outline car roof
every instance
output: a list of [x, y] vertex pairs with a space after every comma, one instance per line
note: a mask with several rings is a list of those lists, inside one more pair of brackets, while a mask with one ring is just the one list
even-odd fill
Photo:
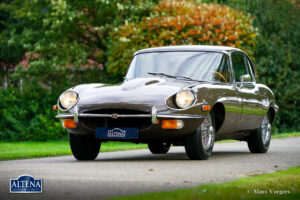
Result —
[[135, 53], [134, 55], [143, 53], [158, 52], [166, 52], [183, 51], [203, 51], [222, 52], [224, 53], [232, 51], [237, 51], [244, 52], [239, 49], [233, 47], [223, 46], [205, 45], [184, 45], [180, 46], [168, 46], [149, 48], [143, 49], [136, 52]]

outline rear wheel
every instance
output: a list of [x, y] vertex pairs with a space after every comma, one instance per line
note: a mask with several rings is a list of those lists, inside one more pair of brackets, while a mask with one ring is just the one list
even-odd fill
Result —
[[100, 142], [99, 140], [95, 139], [96, 138], [92, 135], [93, 136], [87, 135], [81, 135], [71, 134], [70, 132], [69, 137], [70, 145], [72, 152], [74, 156], [77, 160], [94, 160], [97, 156], [99, 152], [101, 143]]
[[150, 142], [152, 143], [148, 143], [148, 147], [151, 153], [156, 154], [164, 154], [168, 152], [170, 148], [171, 144], [170, 143], [158, 142]]
[[214, 117], [212, 113], [209, 113], [199, 128], [193, 133], [189, 135], [186, 139], [185, 149], [188, 157], [193, 160], [205, 160], [209, 158], [212, 152], [214, 144], [215, 138], [215, 126]]
[[261, 126], [252, 133], [251, 134], [248, 138], [247, 141], [250, 152], [255, 153], [265, 153], [268, 151], [270, 143], [271, 137], [271, 126], [269, 113], [267, 113], [262, 122]]

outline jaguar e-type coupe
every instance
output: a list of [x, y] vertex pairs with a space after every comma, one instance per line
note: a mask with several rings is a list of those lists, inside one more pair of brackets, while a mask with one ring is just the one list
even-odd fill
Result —
[[163, 154], [168, 152], [171, 145], [178, 145], [185, 146], [186, 154], [190, 159], [199, 160], [208, 159], [212, 152], [215, 140], [234, 139], [248, 142], [249, 150], [253, 153], [265, 153], [269, 149], [271, 134], [271, 126], [278, 110], [273, 93], [267, 86], [256, 83], [254, 67], [249, 57], [242, 51], [236, 48], [217, 46], [200, 46], [177, 46], [150, 48], [137, 51], [134, 55], [126, 76], [123, 82], [117, 85], [99, 84], [101, 83], [79, 85], [71, 88], [62, 93], [54, 107], [58, 112], [56, 117], [60, 119], [64, 128], [69, 132], [70, 145], [74, 157], [79, 160], [92, 160], [96, 158], [99, 152], [101, 143], [108, 141], [122, 141], [138, 143], [147, 143], [150, 151], [154, 154]]

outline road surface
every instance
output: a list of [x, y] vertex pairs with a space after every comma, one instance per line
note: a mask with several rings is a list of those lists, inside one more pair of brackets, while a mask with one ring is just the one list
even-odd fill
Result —
[[[231, 181], [240, 178], [263, 173], [270, 173], [279, 170], [284, 170], [294, 166], [300, 166], [300, 137], [277, 139], [272, 140], [268, 154], [250, 154], [245, 142], [241, 142], [219, 143], [215, 144], [214, 152], [210, 159], [205, 161], [194, 161], [188, 160], [183, 147], [172, 147], [169, 153], [165, 155], [153, 155], [147, 150], [140, 150], [116, 152], [100, 153], [96, 161], [90, 161], [80, 162], [74, 159], [73, 156], [66, 156], [46, 158], [9, 161], [4, 161], [0, 162], [0, 199], [101, 199], [158, 191], [170, 190], [198, 186], [199, 184], [216, 183]], [[9, 194], [9, 180], [24, 174], [28, 174], [43, 179], [43, 194]]]

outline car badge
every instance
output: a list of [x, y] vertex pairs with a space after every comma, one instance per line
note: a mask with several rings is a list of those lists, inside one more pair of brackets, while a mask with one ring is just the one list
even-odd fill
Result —
[[120, 116], [118, 114], [114, 113], [110, 116], [114, 119], [116, 119]]

